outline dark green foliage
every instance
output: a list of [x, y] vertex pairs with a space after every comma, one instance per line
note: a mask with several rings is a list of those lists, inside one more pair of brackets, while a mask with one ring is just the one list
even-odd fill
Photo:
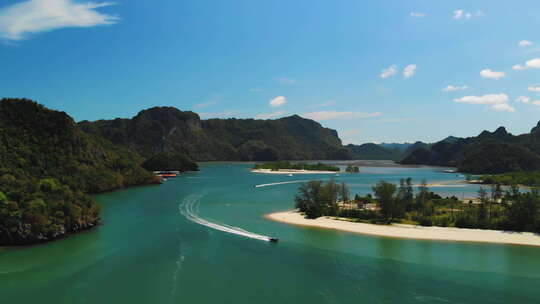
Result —
[[[295, 199], [297, 208], [306, 213], [307, 218], [315, 218], [320, 216], [335, 215], [372, 223], [386, 223], [397, 222], [414, 223], [424, 226], [432, 226], [521, 231], [540, 232], [540, 192], [534, 189], [529, 192], [520, 192], [519, 187], [514, 184], [505, 191], [498, 185], [493, 185], [488, 193], [487, 189], [481, 188], [476, 202], [461, 202], [456, 196], [443, 198], [439, 195], [429, 191], [424, 180], [419, 187], [416, 196], [413, 192], [411, 178], [401, 179], [399, 187], [382, 180], [373, 187], [374, 198], [370, 195], [363, 197], [356, 194], [353, 202], [347, 203], [349, 194], [347, 185], [330, 182], [324, 186], [321, 181], [313, 181], [301, 186]], [[380, 209], [366, 208], [365, 204], [377, 204]]]
[[335, 159], [351, 159], [351, 153], [342, 146], [335, 130], [324, 128], [317, 122], [302, 118], [296, 115], [274, 120], [236, 119], [219, 119], [201, 120], [198, 115], [192, 112], [183, 112], [173, 107], [155, 107], [141, 112], [131, 119], [102, 120], [94, 122], [85, 121], [80, 123], [81, 128], [85, 131], [105, 137], [114, 143], [130, 147], [134, 149], [147, 158], [162, 152], [183, 154], [195, 161], [224, 161], [228, 160], [253, 161]]
[[190, 160], [186, 156], [182, 154], [168, 153], [162, 152], [164, 153], [159, 153], [148, 159], [142, 164], [142, 167], [150, 171], [163, 171], [161, 170], [170, 171], [198, 171], [198, 165]]
[[276, 171], [283, 169], [304, 170], [319, 171], [333, 171], [338, 172], [340, 171], [339, 167], [324, 164], [319, 162], [315, 164], [303, 163], [293, 163], [286, 161], [278, 161], [274, 162], [259, 164], [254, 165], [254, 169], [270, 169]]
[[402, 151], [398, 149], [393, 149], [372, 143], [365, 143], [367, 144], [358, 145], [350, 144], [345, 147], [350, 150], [352, 154], [353, 159], [368, 160], [397, 160], [401, 159], [402, 155]]
[[345, 171], [349, 173], [359, 173], [360, 171], [359, 167], [357, 166], [349, 165], [347, 166]]
[[332, 180], [328, 181], [330, 182], [324, 183], [321, 181], [312, 181], [303, 184], [298, 188], [299, 193], [295, 197], [295, 205], [300, 211], [305, 213], [307, 218], [313, 219], [325, 215], [337, 215], [338, 211], [338, 200], [339, 198], [348, 200], [348, 188], [344, 185], [337, 184]]
[[527, 186], [540, 187], [540, 171], [529, 172], [519, 171], [521, 172], [516, 172], [494, 175], [485, 175], [481, 177], [482, 181], [487, 184], [494, 184], [511, 185], [518, 184]]
[[459, 171], [464, 172], [480, 174], [494, 174], [518, 171], [531, 171], [540, 170], [540, 128], [536, 127], [530, 133], [517, 136], [510, 134], [502, 127], [493, 132], [484, 131], [479, 136], [461, 139], [459, 138], [452, 138], [444, 140], [434, 144], [429, 148], [416, 150], [400, 162], [404, 164], [421, 164], [443, 166], [452, 166], [457, 167]]
[[398, 216], [397, 203], [395, 195], [397, 188], [394, 184], [383, 181], [379, 181], [376, 185], [372, 187], [374, 195], [378, 202], [380, 207], [380, 211], [384, 218], [385, 217], [391, 219]]
[[139, 166], [144, 161], [139, 155], [124, 148], [118, 148], [106, 140], [84, 133], [65, 112], [52, 111], [30, 100], [18, 99], [2, 99], [0, 103], [0, 190], [4, 195], [1, 209], [0, 234], [0, 245], [13, 244], [24, 244], [52, 239], [95, 225], [99, 219], [99, 206], [85, 194], [107, 191], [128, 186], [152, 183], [156, 181], [151, 173]]

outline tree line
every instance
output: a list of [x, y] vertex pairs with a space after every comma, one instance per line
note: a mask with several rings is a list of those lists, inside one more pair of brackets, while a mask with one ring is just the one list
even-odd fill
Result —
[[489, 189], [481, 187], [476, 200], [461, 201], [455, 196], [444, 198], [428, 189], [427, 181], [422, 181], [419, 186], [414, 186], [411, 178], [400, 179], [399, 185], [385, 181], [380, 181], [372, 187], [372, 193], [365, 196], [355, 195], [351, 200], [349, 187], [344, 183], [337, 183], [332, 180], [325, 183], [321, 181], [311, 181], [301, 185], [295, 198], [295, 206], [309, 218], [316, 218], [322, 216], [334, 216], [345, 217], [373, 223], [404, 223], [434, 226], [540, 232], [540, 193], [536, 188], [529, 191], [523, 191], [516, 185], [504, 188], [499, 184], [490, 185]]

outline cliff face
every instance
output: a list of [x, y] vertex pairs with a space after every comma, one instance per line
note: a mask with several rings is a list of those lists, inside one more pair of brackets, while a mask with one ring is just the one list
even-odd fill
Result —
[[294, 160], [307, 159], [350, 159], [350, 152], [343, 148], [335, 130], [324, 128], [317, 122], [297, 116], [293, 116], [274, 120], [236, 119], [219, 119], [201, 120], [199, 116], [192, 112], [184, 112], [172, 107], [158, 107], [142, 111], [131, 119], [104, 120], [93, 122], [84, 121], [79, 124], [83, 130], [106, 138], [115, 143], [133, 148], [144, 156], [149, 157], [162, 152], [183, 154], [193, 160], [202, 161], [237, 160], [241, 161], [290, 159]]
[[2, 99], [0, 103], [0, 245], [32, 243], [52, 239], [93, 226], [99, 221], [99, 206], [85, 194], [111, 190], [127, 186], [151, 183], [155, 181], [154, 176], [140, 166], [144, 160], [138, 154], [116, 146], [106, 140], [84, 133], [67, 113], [50, 110], [30, 100], [18, 99]]
[[508, 133], [504, 127], [499, 128], [493, 132], [485, 131], [475, 137], [460, 139], [455, 139], [451, 141], [443, 141], [433, 144], [430, 149], [423, 149], [417, 150], [412, 153], [401, 162], [404, 164], [417, 164], [451, 166], [457, 167], [459, 171], [470, 173], [502, 173], [518, 171], [531, 171], [540, 170], [540, 137], [538, 134], [538, 126], [531, 130], [531, 133], [524, 134], [517, 136]]

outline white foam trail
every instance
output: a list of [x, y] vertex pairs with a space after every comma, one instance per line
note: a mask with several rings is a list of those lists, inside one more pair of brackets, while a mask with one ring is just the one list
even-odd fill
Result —
[[179, 207], [180, 211], [187, 219], [191, 221], [205, 226], [211, 228], [221, 231], [239, 235], [255, 239], [266, 241], [270, 241], [271, 237], [250, 232], [240, 228], [231, 226], [224, 224], [212, 222], [204, 219], [197, 215], [194, 209], [196, 207], [200, 197], [188, 196], [184, 201]]
[[255, 185], [255, 188], [265, 187], [277, 185], [289, 184], [298, 183], [307, 182], [310, 180], [299, 180], [295, 181], [292, 181], [280, 182], [264, 184]]

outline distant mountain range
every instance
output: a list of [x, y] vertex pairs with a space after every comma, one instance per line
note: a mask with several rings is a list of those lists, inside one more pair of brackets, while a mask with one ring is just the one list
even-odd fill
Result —
[[411, 153], [416, 150], [422, 148], [428, 148], [430, 145], [422, 142], [417, 142], [413, 144], [409, 143], [405, 143], [401, 144], [397, 143], [386, 144], [386, 143], [381, 144], [367, 143], [359, 145], [350, 144], [345, 147], [350, 150], [352, 154], [353, 159], [374, 160], [390, 160], [399, 161], [406, 157]]
[[418, 149], [410, 154], [401, 161], [402, 164], [418, 164], [442, 166], [450, 166], [457, 167], [459, 171], [470, 173], [500, 173], [522, 171], [531, 171], [540, 170], [540, 123], [528, 133], [516, 136], [508, 133], [504, 127], [499, 128], [493, 132], [484, 131], [476, 137], [462, 138], [450, 137], [444, 140], [431, 145], [432, 146]]

